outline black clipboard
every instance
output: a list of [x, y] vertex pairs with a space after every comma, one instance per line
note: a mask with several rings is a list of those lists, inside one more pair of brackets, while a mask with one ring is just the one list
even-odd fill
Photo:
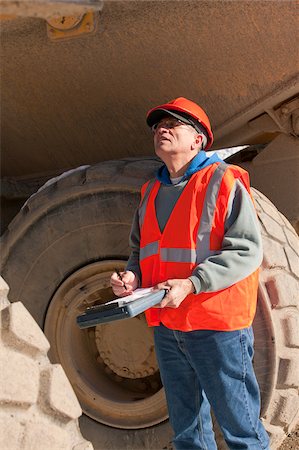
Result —
[[116, 302], [110, 302], [106, 304], [93, 306], [86, 309], [85, 312], [77, 317], [77, 325], [82, 329], [118, 320], [128, 319], [136, 316], [151, 307], [161, 302], [168, 290], [163, 289], [161, 290], [156, 290], [149, 294], [137, 299], [131, 301], [127, 301], [120, 299]]

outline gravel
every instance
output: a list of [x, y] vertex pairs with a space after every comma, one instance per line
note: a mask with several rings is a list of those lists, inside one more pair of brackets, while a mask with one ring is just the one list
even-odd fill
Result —
[[279, 448], [279, 450], [298, 450], [299, 448], [299, 426], [291, 433], [290, 433]]

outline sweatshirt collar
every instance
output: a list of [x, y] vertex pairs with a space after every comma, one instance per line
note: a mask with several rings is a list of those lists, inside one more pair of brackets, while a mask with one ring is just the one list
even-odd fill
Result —
[[[191, 161], [187, 169], [182, 178], [181, 182], [191, 177], [195, 173], [200, 170], [216, 162], [223, 162], [223, 160], [219, 158], [217, 154], [215, 153], [208, 158], [204, 151], [200, 151]], [[157, 170], [156, 178], [163, 184], [172, 185], [170, 179], [169, 172], [165, 164]]]

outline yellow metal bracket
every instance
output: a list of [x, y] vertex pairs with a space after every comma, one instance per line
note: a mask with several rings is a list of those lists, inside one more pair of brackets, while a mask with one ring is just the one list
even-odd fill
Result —
[[91, 33], [95, 32], [97, 24], [98, 18], [98, 12], [86, 12], [88, 13], [69, 16], [56, 16], [51, 18], [47, 20], [47, 33], [49, 38], [54, 41], [59, 40], [63, 40], [80, 36], [84, 34]]

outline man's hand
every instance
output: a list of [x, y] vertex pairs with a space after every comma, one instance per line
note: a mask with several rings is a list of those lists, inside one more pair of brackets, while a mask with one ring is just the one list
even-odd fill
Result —
[[110, 280], [111, 286], [113, 291], [116, 296], [121, 297], [131, 295], [134, 290], [138, 287], [139, 281], [138, 277], [137, 276], [134, 272], [130, 271], [126, 271], [122, 272], [114, 272], [111, 277]]
[[195, 292], [194, 286], [190, 279], [171, 279], [161, 283], [157, 284], [154, 288], [160, 289], [164, 289], [168, 290], [168, 292], [161, 302], [160, 304], [156, 305], [156, 307], [165, 308], [163, 307], [178, 308], [179, 306], [186, 297], [188, 295]]

